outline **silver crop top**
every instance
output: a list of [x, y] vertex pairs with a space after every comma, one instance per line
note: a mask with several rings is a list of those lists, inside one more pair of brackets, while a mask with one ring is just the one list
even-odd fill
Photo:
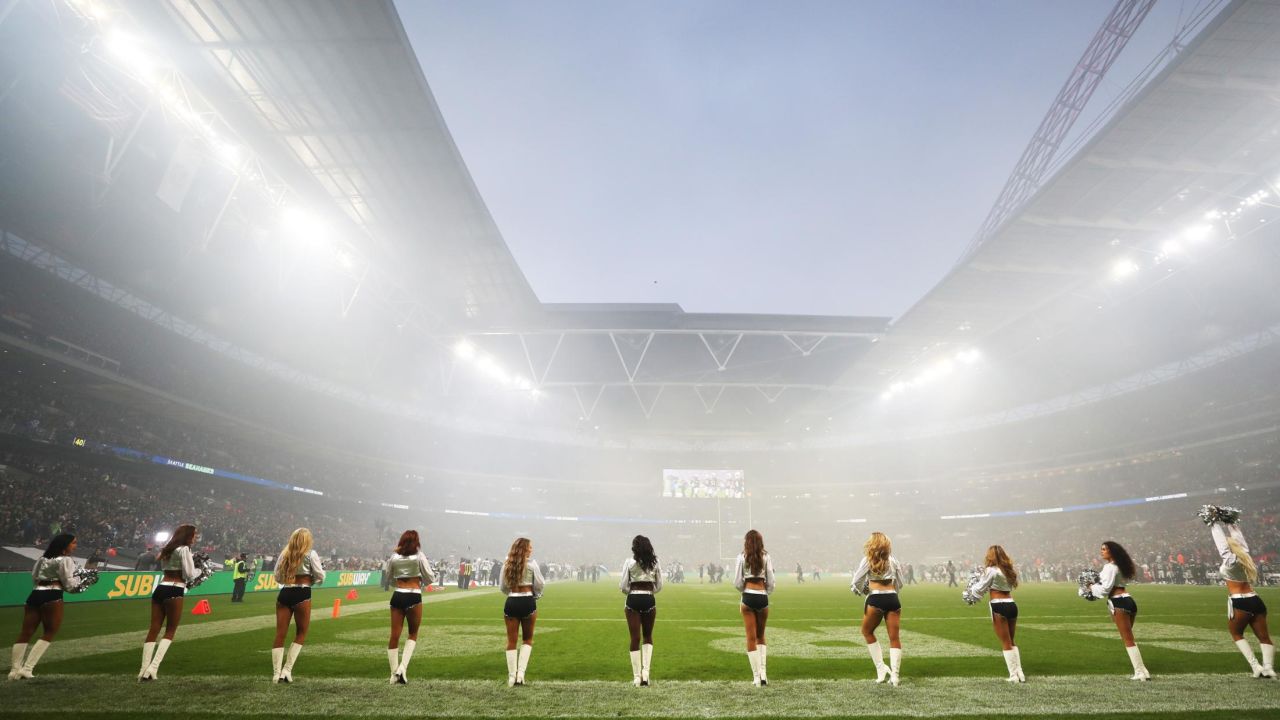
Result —
[[161, 563], [161, 569], [165, 572], [181, 572], [184, 580], [189, 581], [194, 580], [199, 574], [194, 564], [193, 554], [189, 546], [182, 545], [177, 547], [170, 556]]
[[74, 574], [76, 569], [74, 561], [69, 555], [55, 558], [38, 558], [32, 572], [33, 585], [39, 586], [41, 582], [47, 583], [54, 582], [60, 583], [63, 589], [70, 590], [74, 585]]
[[283, 568], [278, 566], [275, 575], [277, 582], [283, 585], [292, 584], [297, 576], [310, 576], [313, 584], [322, 584], [326, 576], [321, 560], [317, 552], [313, 549], [302, 558], [293, 577], [282, 577], [280, 573]]
[[969, 586], [968, 592], [975, 597], [980, 597], [991, 590], [1009, 593], [1013, 592], [1013, 587], [1001, 569], [995, 566], [990, 566], [984, 569], [984, 574]]
[[405, 556], [393, 552], [384, 565], [384, 573], [387, 578], [396, 580], [417, 578], [425, 585], [433, 584], [436, 579], [427, 559], [423, 553], [419, 552], [413, 555]]
[[634, 558], [630, 558], [625, 561], [622, 571], [622, 578], [618, 588], [624, 593], [630, 593], [632, 583], [641, 582], [653, 583], [652, 591], [656, 593], [662, 589], [662, 574], [660, 566], [656, 564], [652, 570], [644, 570]]
[[1236, 524], [1227, 524], [1220, 522], [1215, 522], [1210, 527], [1211, 533], [1220, 556], [1223, 561], [1219, 570], [1222, 579], [1237, 582], [1249, 582], [1245, 569], [1228, 544], [1228, 538], [1235, 540], [1246, 555], [1250, 552], [1247, 542], [1242, 532]]
[[[545, 582], [535, 559], [530, 558], [526, 561], [523, 574], [518, 585], [523, 586], [531, 586], [534, 598], [541, 597]], [[501, 578], [500, 589], [504, 595], [516, 591], [515, 588], [509, 587], [507, 581], [507, 563], [504, 562], [501, 572]]]
[[745, 555], [741, 553], [736, 557], [734, 577], [734, 587], [740, 592], [745, 591], [747, 580], [764, 581], [766, 594], [770, 594], [774, 591], [775, 585], [774, 570], [770, 555], [766, 551], [763, 555], [764, 566], [762, 574], [753, 572], [747, 569]]
[[870, 568], [869, 560], [864, 556], [854, 572], [850, 588], [854, 592], [859, 592], [871, 582], [884, 583], [891, 583], [895, 589], [900, 589], [902, 585], [902, 568], [896, 557], [890, 555], [885, 571], [881, 573], [873, 573]]

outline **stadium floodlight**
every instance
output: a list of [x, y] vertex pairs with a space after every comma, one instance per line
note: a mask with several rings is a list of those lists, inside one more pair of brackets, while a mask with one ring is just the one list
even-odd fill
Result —
[[955, 357], [956, 361], [966, 365], [972, 365], [982, 358], [980, 351], [974, 348], [968, 348], [958, 352]]
[[1137, 262], [1130, 258], [1124, 258], [1115, 262], [1111, 269], [1111, 277], [1115, 280], [1122, 280], [1136, 273], [1141, 269]]
[[292, 239], [313, 241], [323, 239], [326, 234], [326, 228], [316, 216], [300, 208], [292, 206], [286, 206], [280, 214], [280, 227], [287, 237]]
[[512, 383], [516, 389], [524, 391], [529, 391], [533, 389], [532, 381], [522, 376], [517, 376]]
[[455, 355], [460, 358], [466, 360], [473, 358], [476, 353], [476, 348], [474, 344], [468, 340], [462, 339], [454, 343], [453, 350]]
[[154, 537], [156, 543], [166, 543], [170, 539], [171, 535], [168, 531], [161, 531], [156, 533]]
[[113, 30], [106, 36], [106, 47], [109, 53], [124, 65], [127, 70], [136, 77], [150, 83], [155, 80], [158, 66], [155, 60], [146, 53], [137, 39], [129, 34], [119, 30]]
[[242, 158], [242, 151], [238, 146], [232, 143], [224, 141], [214, 141], [214, 148], [218, 157], [221, 161], [232, 169], [236, 169], [240, 166]]
[[1198, 224], [1187, 228], [1183, 231], [1182, 238], [1192, 242], [1200, 242], [1211, 238], [1214, 230], [1213, 226], [1206, 224]]
[[510, 377], [493, 358], [487, 355], [483, 355], [477, 359], [476, 365], [483, 373], [504, 384], [508, 384], [512, 381]]
[[1184, 252], [1184, 248], [1176, 240], [1167, 240], [1160, 246], [1160, 255], [1164, 257], [1169, 257], [1182, 254]]

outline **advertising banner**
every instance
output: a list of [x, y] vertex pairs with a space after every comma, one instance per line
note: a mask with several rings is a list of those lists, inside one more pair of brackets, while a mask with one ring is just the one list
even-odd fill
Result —
[[[63, 593], [66, 602], [81, 602], [149, 597], [163, 576], [158, 572], [122, 571], [105, 571], [100, 573], [98, 582], [83, 593]], [[0, 606], [22, 605], [33, 588], [30, 573], [0, 573]], [[324, 585], [318, 585], [317, 589], [333, 587], [351, 587], [381, 585], [382, 571], [329, 571]], [[188, 596], [230, 594], [233, 589], [232, 571], [219, 571], [196, 588], [188, 590]], [[247, 592], [261, 592], [276, 591], [278, 586], [271, 572], [259, 572], [248, 581]]]

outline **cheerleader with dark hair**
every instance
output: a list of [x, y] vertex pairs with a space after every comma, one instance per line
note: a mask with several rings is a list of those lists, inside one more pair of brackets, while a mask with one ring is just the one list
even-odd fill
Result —
[[[191, 547], [196, 541], [198, 534], [194, 525], [184, 524], [177, 527], [159, 555], [158, 560], [163, 577], [156, 587], [151, 597], [150, 624], [143, 647], [142, 666], [138, 677], [139, 681], [151, 681], [158, 678], [158, 670], [172, 642], [182, 618], [185, 594], [189, 583], [196, 580], [200, 574], [196, 567]], [[160, 637], [162, 624], [164, 628], [164, 636]]]
[[1119, 543], [1109, 540], [1102, 543], [1100, 554], [1105, 564], [1099, 574], [1099, 582], [1091, 586], [1090, 591], [1094, 598], [1106, 598], [1111, 616], [1126, 647], [1134, 672], [1131, 680], [1146, 681], [1151, 679], [1151, 675], [1145, 666], [1139, 649], [1134, 638], [1133, 629], [1138, 611], [1137, 604], [1127, 590], [1127, 584], [1136, 577], [1136, 565], [1127, 552]]
[[630, 657], [633, 670], [633, 685], [638, 686], [648, 686], [653, 648], [652, 632], [656, 616], [656, 604], [654, 595], [662, 589], [662, 572], [650, 540], [642, 535], [636, 535], [632, 543], [632, 557], [624, 563], [619, 589], [627, 596], [624, 612], [630, 636]]
[[989, 608], [995, 633], [1001, 643], [1008, 674], [1008, 682], [1022, 683], [1026, 681], [1020, 662], [1020, 652], [1015, 643], [1015, 637], [1018, 609], [1011, 594], [1018, 584], [1018, 575], [1011, 559], [1000, 545], [989, 546], [985, 558], [983, 571], [963, 593], [966, 602], [974, 603], [985, 594], [990, 593]]
[[[422, 616], [422, 589], [436, 581], [428, 560], [420, 550], [420, 538], [417, 530], [405, 530], [399, 539], [395, 551], [384, 564], [384, 590], [390, 588], [393, 582], [395, 588], [390, 601], [391, 628], [387, 654], [391, 674], [389, 684], [407, 684], [407, 669], [414, 653]], [[401, 653], [398, 645], [405, 622], [409, 627], [409, 636]]]
[[[1201, 511], [1200, 516], [1208, 525], [1222, 561], [1219, 571], [1228, 588], [1228, 629], [1236, 646], [1249, 664], [1253, 675], [1260, 678], [1276, 678], [1274, 667], [1275, 648], [1269, 635], [1266, 606], [1251, 585], [1258, 580], [1258, 572], [1243, 534], [1237, 524], [1239, 510], [1206, 506]], [[1259, 642], [1263, 662], [1258, 662], [1249, 643], [1244, 636], [1245, 628], [1251, 628]]]
[[[850, 591], [867, 595], [861, 625], [861, 631], [876, 669], [878, 684], [887, 680], [894, 686], [898, 686], [902, 652], [899, 636], [901, 605], [897, 591], [902, 587], [902, 569], [898, 560], [891, 555], [891, 544], [887, 535], [874, 531], [864, 545], [864, 555], [853, 575]], [[875, 632], [883, 619], [886, 625], [890, 644], [890, 665], [885, 667], [882, 653]]]
[[532, 650], [533, 636], [537, 613], [537, 599], [541, 597], [545, 583], [537, 562], [532, 557], [532, 545], [530, 539], [521, 537], [513, 542], [502, 568], [500, 589], [507, 598], [504, 604], [504, 621], [507, 635], [506, 656], [508, 671], [508, 686], [523, 686]]
[[764, 546], [762, 535], [753, 528], [745, 534], [743, 552], [738, 555], [735, 563], [734, 586], [741, 594], [740, 610], [744, 623], [746, 634], [747, 655], [753, 672], [753, 686], [767, 686], [767, 661], [766, 626], [769, 613], [769, 598], [775, 587], [774, 568], [770, 557]]
[[[313, 548], [312, 533], [306, 528], [297, 528], [290, 536], [286, 545], [280, 553], [275, 573], [275, 578], [280, 587], [276, 602], [276, 633], [272, 649], [273, 673], [273, 683], [292, 683], [291, 672], [304, 644], [309, 627], [311, 608], [312, 585], [323, 583], [326, 575], [319, 556]], [[294, 641], [289, 647], [286, 658], [284, 643], [291, 620], [296, 624]]]
[[[8, 680], [27, 679], [32, 678], [34, 668], [48, 648], [58, 631], [62, 621], [64, 608], [63, 593], [74, 589], [76, 568], [71, 555], [77, 547], [75, 535], [61, 534], [52, 539], [43, 555], [36, 562], [32, 572], [33, 590], [25, 601], [21, 630], [12, 648], [11, 669], [8, 675]], [[28, 643], [38, 626], [43, 626], [43, 633], [28, 652]]]

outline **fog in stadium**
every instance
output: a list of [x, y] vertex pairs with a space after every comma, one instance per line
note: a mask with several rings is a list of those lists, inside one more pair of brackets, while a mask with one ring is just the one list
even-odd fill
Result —
[[[1133, 593], [1154, 622], [1195, 624], [1212, 660], [1185, 645], [1147, 651], [1153, 672], [1245, 674], [1221, 615], [1228, 556], [1197, 513], [1204, 505], [1237, 510], [1259, 598], [1279, 600], [1280, 400], [1280, 4], [1272, 0], [1095, 0], [1067, 3], [461, 3], [360, 0], [0, 0], [0, 621], [19, 627], [35, 564], [57, 535], [76, 535], [75, 563], [100, 569], [100, 584], [67, 601], [68, 626], [40, 669], [70, 686], [117, 671], [131, 683], [151, 592], [175, 570], [156, 561], [182, 524], [193, 524], [212, 579], [185, 592], [212, 601], [213, 617], [186, 619], [164, 672], [169, 679], [240, 675], [234, 661], [204, 669], [195, 649], [221, 631], [199, 623], [270, 618], [279, 581], [271, 574], [294, 528], [308, 527], [331, 580], [315, 590], [323, 602], [378, 603], [378, 612], [328, 622], [368, 622], [379, 688], [390, 565], [405, 530], [417, 530], [442, 593], [425, 606], [502, 637], [495, 584], [514, 539], [528, 537], [546, 580], [544, 673], [566, 682], [609, 678], [553, 659], [586, 623], [556, 625], [555, 595], [609, 609], [613, 643], [627, 641], [617, 587], [636, 534], [651, 539], [670, 590], [657, 597], [665, 617], [680, 617], [680, 584], [695, 585], [734, 641], [723, 677], [746, 683], [733, 572], [748, 530], [760, 531], [777, 576], [774, 674], [819, 680], [849, 673], [787, 665], [787, 592], [831, 593], [802, 618], [833, 610], [861, 674], [874, 675], [856, 629], [864, 599], [846, 592], [871, 532], [887, 534], [900, 567], [904, 608], [937, 584], [937, 614], [962, 611], [959, 592], [997, 544], [1042, 603], [1022, 602], [1031, 644], [1039, 616], [1097, 623], [1116, 676], [1130, 672], [1105, 604], [1076, 601], [1080, 572], [1103, 569], [1102, 541], [1119, 541], [1134, 559]], [[320, 629], [297, 674], [348, 676], [343, 635]], [[425, 639], [414, 675], [451, 682], [502, 675], [495, 643], [489, 668], [441, 674]], [[946, 637], [1000, 657], [985, 606], [973, 638]], [[1230, 708], [1274, 711], [1280, 698], [1239, 692]], [[57, 696], [29, 682], [15, 698], [31, 712]], [[133, 633], [87, 662], [94, 632]], [[919, 673], [960, 678], [974, 673], [920, 659]], [[264, 682], [269, 662], [261, 630], [249, 662]], [[1186, 688], [1187, 711], [1229, 707]], [[1044, 667], [1042, 674], [1087, 678], [1088, 666]], [[1050, 697], [1040, 707], [1094, 712]], [[607, 650], [628, 682], [622, 650]]]

